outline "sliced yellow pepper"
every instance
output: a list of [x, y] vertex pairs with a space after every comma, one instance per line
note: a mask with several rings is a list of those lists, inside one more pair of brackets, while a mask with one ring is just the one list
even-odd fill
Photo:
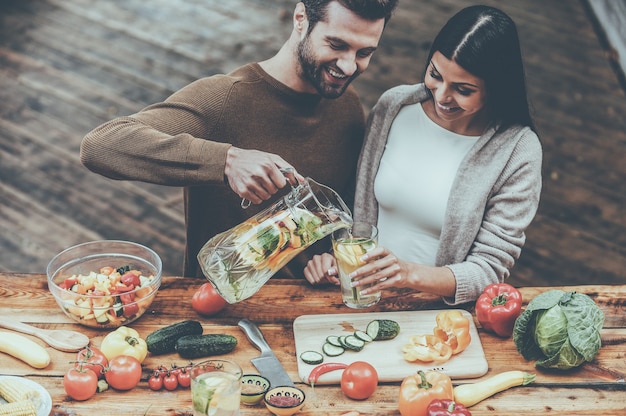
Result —
[[441, 340], [441, 339], [433, 335], [427, 334], [423, 335], [417, 335], [409, 337], [409, 343], [404, 345], [402, 349], [404, 360], [411, 362], [417, 361], [424, 362], [435, 362], [440, 363], [449, 360], [452, 354], [452, 348]]
[[461, 311], [458, 310], [442, 311], [436, 317], [436, 321], [437, 325], [434, 329], [434, 335], [438, 337], [451, 347], [453, 355], [460, 353], [467, 348], [471, 341], [470, 328], [470, 324], [469, 319], [464, 316]]

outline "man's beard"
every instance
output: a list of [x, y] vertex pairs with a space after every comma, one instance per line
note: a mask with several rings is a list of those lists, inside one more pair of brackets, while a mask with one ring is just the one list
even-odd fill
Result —
[[345, 91], [350, 83], [360, 74], [356, 71], [352, 76], [340, 84], [332, 84], [324, 81], [323, 72], [325, 71], [324, 67], [320, 65], [311, 49], [308, 36], [304, 40], [299, 43], [297, 53], [302, 75], [316, 90], [323, 98], [334, 99], [340, 97]]

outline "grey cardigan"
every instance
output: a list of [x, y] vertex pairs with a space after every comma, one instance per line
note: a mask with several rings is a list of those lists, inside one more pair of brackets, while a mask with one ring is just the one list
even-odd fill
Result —
[[[486, 285], [504, 281], [521, 253], [521, 249], [525, 242], [525, 231], [535, 216], [538, 207], [541, 189], [542, 148], [538, 137], [530, 127], [515, 126], [500, 132], [494, 127], [488, 128], [470, 150], [461, 163], [450, 193], [436, 257], [436, 266], [445, 266], [452, 270], [456, 280], [456, 293], [453, 299], [443, 298], [446, 303], [453, 305], [476, 300]], [[365, 140], [358, 165], [354, 212], [354, 219], [378, 223], [378, 205], [374, 195], [374, 182], [391, 125], [402, 106], [421, 102], [430, 98], [423, 84], [396, 86], [383, 94], [369, 115]]]

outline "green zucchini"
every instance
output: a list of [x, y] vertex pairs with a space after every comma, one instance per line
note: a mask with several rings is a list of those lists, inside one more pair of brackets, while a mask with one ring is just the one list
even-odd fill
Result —
[[400, 328], [399, 324], [395, 321], [386, 319], [380, 319], [369, 322], [366, 328], [366, 334], [376, 341], [383, 340], [387, 340], [395, 338], [400, 332]]
[[166, 326], [155, 331], [148, 335], [145, 340], [149, 352], [155, 355], [165, 354], [173, 352], [176, 350], [176, 343], [181, 337], [191, 335], [200, 335], [204, 331], [199, 321], [187, 320]]
[[207, 334], [203, 335], [187, 335], [180, 338], [176, 341], [175, 348], [178, 353], [182, 358], [193, 359], [203, 357], [230, 353], [237, 346], [237, 338], [231, 335], [223, 334]]

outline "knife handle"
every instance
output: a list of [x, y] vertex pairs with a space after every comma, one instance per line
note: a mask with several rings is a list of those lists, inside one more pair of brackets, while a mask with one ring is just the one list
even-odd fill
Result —
[[239, 321], [238, 325], [243, 331], [246, 335], [250, 342], [258, 349], [263, 353], [267, 352], [271, 352], [271, 349], [267, 343], [262, 333], [256, 324], [245, 318]]

